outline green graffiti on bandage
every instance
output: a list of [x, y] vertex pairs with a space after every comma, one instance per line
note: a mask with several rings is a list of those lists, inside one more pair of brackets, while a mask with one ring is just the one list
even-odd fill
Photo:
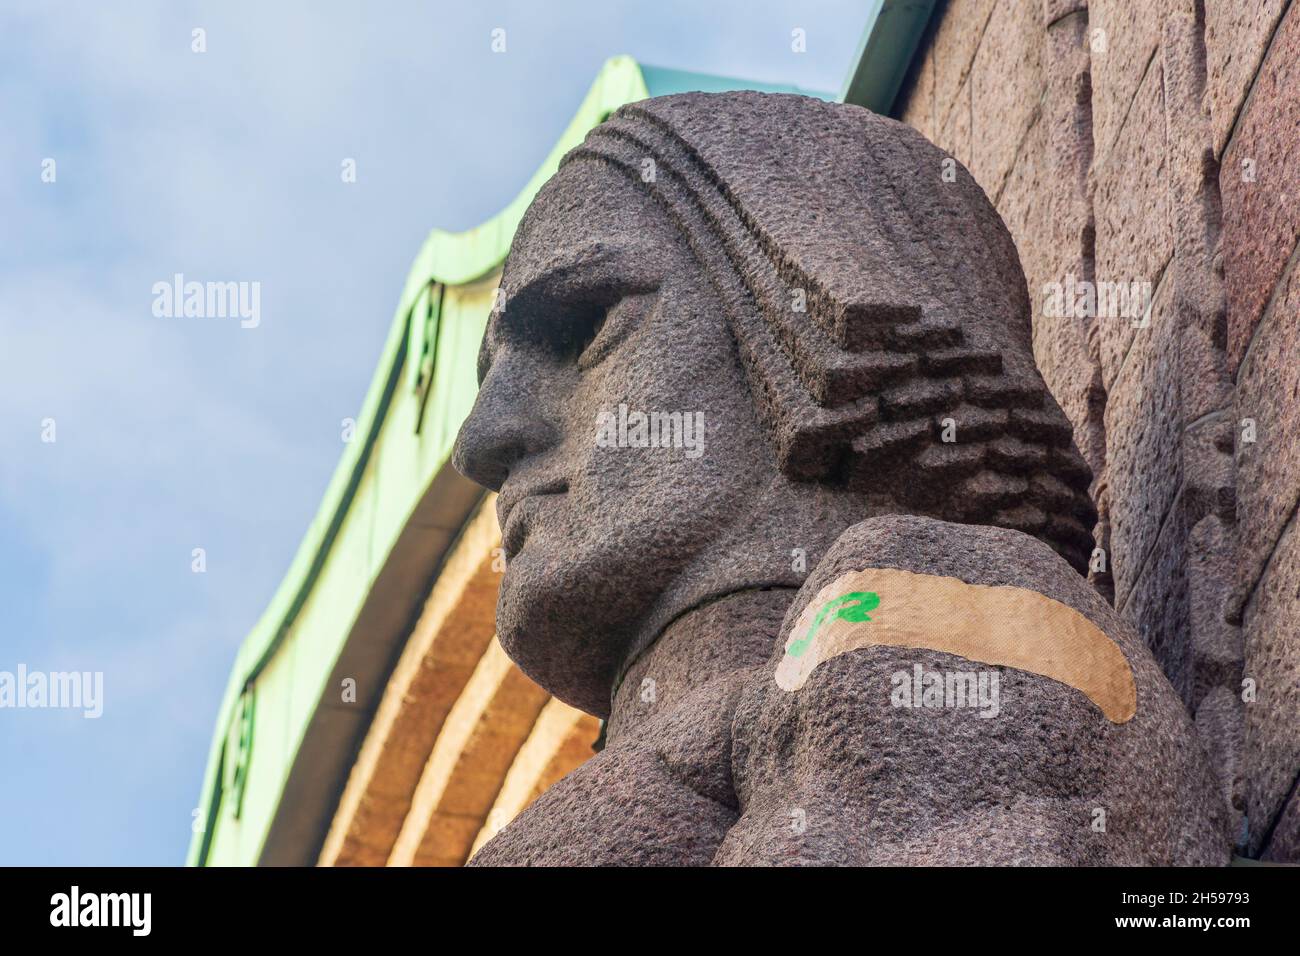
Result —
[[797, 658], [803, 655], [811, 645], [816, 633], [829, 615], [831, 619], [841, 619], [852, 622], [866, 622], [872, 620], [866, 612], [878, 608], [881, 598], [874, 592], [852, 592], [832, 599], [824, 604], [815, 617], [805, 637], [790, 644], [786, 652], [788, 656]]

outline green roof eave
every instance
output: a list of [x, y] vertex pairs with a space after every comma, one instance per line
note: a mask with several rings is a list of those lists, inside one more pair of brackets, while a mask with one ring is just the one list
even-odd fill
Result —
[[834, 99], [833, 95], [822, 91], [807, 90], [791, 85], [749, 82], [741, 79], [717, 76], [642, 64], [641, 69], [649, 96], [654, 97], [686, 92], [705, 92], [709, 93], [748, 90], [769, 93], [795, 93], [825, 100]]
[[891, 115], [896, 99], [935, 7], [935, 0], [869, 0], [868, 21], [840, 97], [841, 101], [865, 107], [883, 115]]

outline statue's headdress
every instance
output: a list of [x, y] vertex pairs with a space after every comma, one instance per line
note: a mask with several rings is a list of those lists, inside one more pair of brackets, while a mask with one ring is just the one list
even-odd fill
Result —
[[911, 128], [860, 108], [798, 96], [736, 92], [669, 96], [623, 106], [565, 157], [564, 164], [598, 162], [626, 174], [650, 192], [674, 220], [718, 291], [781, 468], [789, 477], [881, 493], [910, 508], [948, 520], [1013, 528], [1045, 540], [1082, 572], [1087, 566], [1096, 514], [1088, 494], [1091, 472], [1072, 442], [1072, 430], [1032, 361], [1029, 294], [1013, 241], [989, 200], [963, 167]]

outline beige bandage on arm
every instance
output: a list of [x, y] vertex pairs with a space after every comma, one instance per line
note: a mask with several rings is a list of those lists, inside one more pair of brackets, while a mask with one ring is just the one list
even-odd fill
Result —
[[921, 648], [953, 654], [984, 664], [1011, 667], [1053, 679], [1084, 693], [1113, 723], [1124, 723], [1136, 714], [1136, 689], [1131, 667], [1117, 644], [1080, 612], [1034, 591], [1017, 587], [973, 585], [954, 578], [890, 569], [871, 568], [845, 574], [821, 589], [796, 622], [775, 675], [777, 685], [790, 692], [800, 689], [822, 662], [856, 649], [874, 646]]

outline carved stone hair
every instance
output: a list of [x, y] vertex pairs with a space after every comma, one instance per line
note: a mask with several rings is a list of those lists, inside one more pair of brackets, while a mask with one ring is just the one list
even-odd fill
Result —
[[1070, 424], [1049, 392], [1032, 360], [1029, 297], [1014, 243], [993, 206], [965, 169], [911, 128], [867, 111], [799, 96], [737, 92], [664, 97], [623, 106], [565, 157], [564, 163], [596, 162], [618, 170], [649, 191], [671, 216], [718, 291], [782, 471], [791, 478], [839, 484], [948, 520], [1020, 529], [1049, 543], [1081, 572], [1086, 569], [1096, 514], [1088, 494], [1091, 472], [1073, 444]]

